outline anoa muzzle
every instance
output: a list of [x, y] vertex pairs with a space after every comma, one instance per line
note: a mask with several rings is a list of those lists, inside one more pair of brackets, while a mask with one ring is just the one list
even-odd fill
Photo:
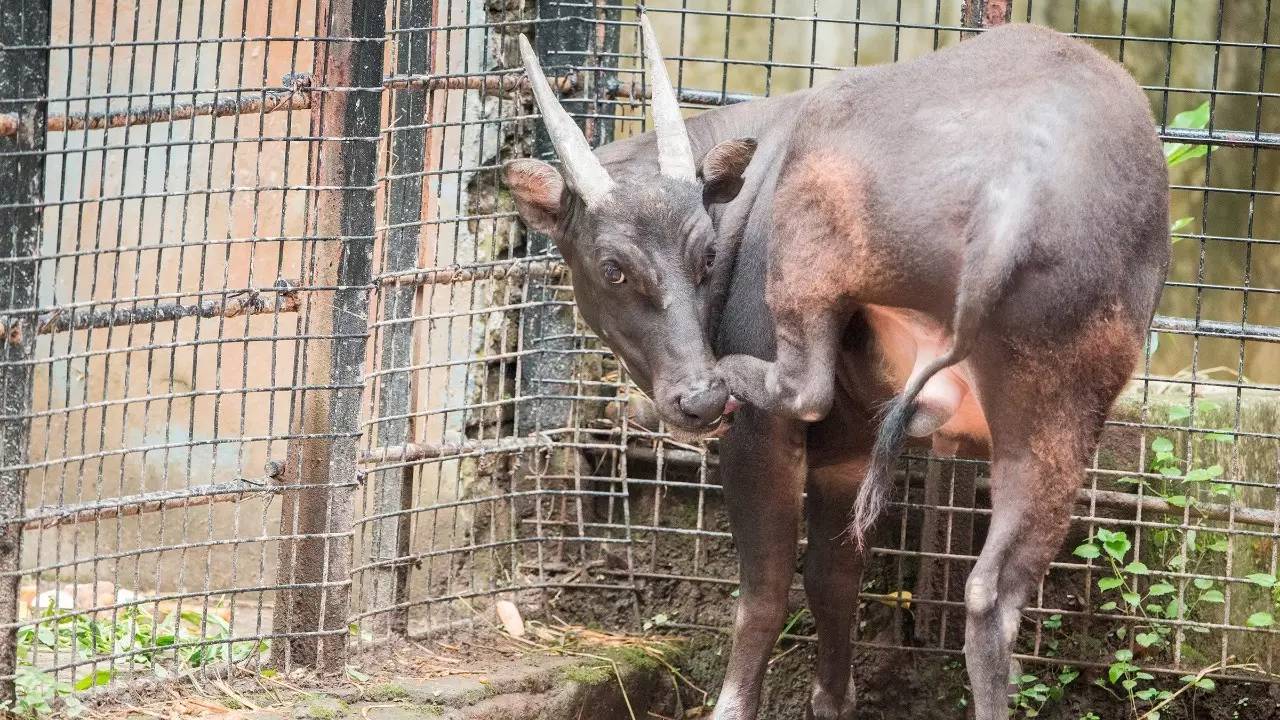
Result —
[[965, 654], [976, 720], [1007, 719], [1011, 652], [1027, 604], [1062, 544], [1075, 498], [1110, 406], [1131, 375], [1166, 274], [1169, 256], [1167, 173], [1147, 99], [1124, 69], [1080, 41], [1031, 25], [1007, 25], [912, 62], [851, 70], [814, 89], [707, 111], [682, 123], [649, 23], [642, 18], [656, 131], [609, 144], [594, 153], [557, 101], [525, 42], [525, 65], [564, 172], [536, 160], [514, 161], [506, 174], [526, 224], [553, 235], [571, 267], [580, 310], [676, 428], [717, 429], [731, 395], [743, 401], [720, 445], [720, 477], [741, 573], [734, 639], [714, 713], [715, 720], [756, 719], [764, 674], [787, 610], [802, 512], [809, 532], [803, 583], [819, 636], [809, 718], [851, 720], [856, 712], [850, 637], [867, 537], [892, 491], [895, 459], [906, 444], [947, 456], [990, 459], [992, 509], [986, 538], [965, 588]]

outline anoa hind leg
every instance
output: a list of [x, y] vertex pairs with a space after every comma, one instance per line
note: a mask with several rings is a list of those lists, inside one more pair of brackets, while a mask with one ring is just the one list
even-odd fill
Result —
[[972, 361], [992, 438], [992, 517], [988, 536], [966, 586], [966, 657], [977, 720], [1002, 720], [1008, 717], [1008, 683], [1012, 648], [1017, 636], [1023, 609], [1050, 567], [1067, 530], [1075, 498], [1097, 444], [1105, 415], [1130, 375], [1136, 361], [1142, 330], [1116, 313], [1098, 313], [1064, 336], [1044, 343], [992, 342], [976, 351]]

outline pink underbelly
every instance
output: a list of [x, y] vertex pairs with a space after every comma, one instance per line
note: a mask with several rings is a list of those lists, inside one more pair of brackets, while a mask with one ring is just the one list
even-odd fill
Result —
[[[945, 446], [960, 440], [989, 443], [989, 430], [975, 391], [976, 387], [967, 362], [962, 362], [936, 373], [925, 386], [918, 397], [919, 409], [908, 433], [920, 437], [932, 435]], [[911, 376], [948, 351], [950, 343], [945, 327], [914, 311], [871, 305], [866, 307], [866, 316], [884, 365], [882, 371], [884, 378], [891, 383], [896, 391], [902, 391]]]

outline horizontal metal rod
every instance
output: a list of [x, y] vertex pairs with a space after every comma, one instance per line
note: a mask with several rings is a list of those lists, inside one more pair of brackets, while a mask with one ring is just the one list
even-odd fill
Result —
[[564, 262], [553, 260], [536, 260], [532, 261], [516, 261], [508, 264], [450, 268], [431, 270], [414, 270], [387, 274], [380, 277], [381, 284], [390, 286], [444, 284], [482, 280], [520, 280], [528, 278], [541, 279], [557, 279], [563, 276], [568, 269]]
[[[295, 73], [285, 76], [282, 83], [288, 89], [266, 91], [259, 97], [183, 104], [160, 108], [131, 109], [122, 112], [67, 115], [50, 115], [47, 120], [47, 131], [94, 130], [173, 121], [203, 116], [218, 117], [310, 109], [312, 78], [308, 73]], [[387, 89], [468, 90], [495, 93], [527, 92], [529, 83], [522, 73], [475, 76], [398, 75], [385, 78], [382, 86]], [[1280, 134], [1235, 130], [1212, 130], [1181, 128], [1166, 128], [1159, 133], [1163, 141], [1235, 147], [1280, 148]], [[683, 87], [678, 92], [681, 102], [704, 106], [724, 106], [760, 99], [764, 96], [745, 93], [732, 93]], [[612, 77], [603, 84], [603, 96], [608, 99], [647, 99], [650, 95], [639, 82], [623, 83]], [[572, 71], [549, 79], [554, 89], [561, 94], [575, 92], [580, 85], [578, 72]], [[15, 113], [2, 113], [0, 117], [0, 137], [16, 135], [22, 122]]]
[[413, 443], [375, 448], [360, 453], [359, 463], [366, 464], [408, 462], [471, 455], [515, 454], [534, 449], [549, 449], [554, 445], [547, 432], [540, 435], [524, 437], [510, 437], [480, 440], [467, 440], [434, 444], [421, 444]]
[[[1075, 503], [1079, 506], [1088, 507], [1092, 504], [1113, 509], [1154, 513], [1181, 515], [1184, 509], [1158, 497], [1140, 496], [1131, 493], [1083, 488], [1077, 491]], [[1194, 516], [1223, 521], [1230, 521], [1273, 528], [1280, 527], [1280, 516], [1272, 510], [1236, 507], [1214, 503], [1196, 502], [1191, 511]], [[710, 453], [705, 455], [689, 450], [669, 448], [663, 450], [662, 455], [664, 463], [688, 466], [700, 466], [704, 461], [708, 467], [719, 467], [719, 457]], [[627, 456], [632, 459], [656, 463], [658, 455], [651, 447], [628, 447]], [[978, 488], [989, 491], [991, 487], [987, 479], [979, 479]]]
[[[509, 93], [514, 91], [529, 92], [529, 83], [524, 73], [513, 73], [504, 74], [466, 75], [452, 75], [448, 76], [420, 74], [395, 75], [384, 79], [383, 84], [384, 89], [467, 90], [484, 91], [490, 93]], [[578, 74], [573, 70], [561, 76], [549, 76], [548, 80], [554, 90], [561, 93], [572, 92], [578, 88]]]
[[[203, 116], [221, 117], [250, 114], [266, 114], [275, 112], [310, 109], [312, 78], [308, 73], [293, 73], [285, 76], [281, 82], [287, 89], [264, 91], [260, 96], [244, 98], [133, 109], [116, 112], [48, 116], [46, 126], [48, 131], [95, 130], [174, 121]], [[11, 136], [17, 133], [21, 123], [16, 113], [0, 114], [0, 136]]]
[[[217, 317], [230, 318], [249, 315], [298, 312], [300, 305], [296, 282], [281, 279], [270, 291], [250, 290], [237, 294], [226, 300], [208, 301], [191, 304], [170, 303], [124, 309], [93, 310], [79, 313], [56, 310], [41, 316], [35, 323], [36, 334], [41, 335], [78, 330], [93, 329], [174, 321], [189, 317], [209, 319]], [[26, 323], [20, 320], [6, 320], [0, 317], [0, 337], [8, 336], [9, 342], [16, 342], [25, 330]], [[276, 294], [274, 302], [263, 296], [265, 291]]]
[[171, 509], [194, 507], [226, 502], [235, 502], [250, 494], [277, 494], [284, 488], [275, 484], [259, 484], [241, 480], [232, 482], [169, 490], [157, 491], [72, 505], [35, 508], [22, 517], [8, 522], [21, 524], [24, 530], [35, 530], [137, 515]]
[[1273, 326], [1176, 317], [1162, 316], [1156, 315], [1151, 324], [1151, 330], [1169, 332], [1265, 342], [1280, 342], [1280, 327]]

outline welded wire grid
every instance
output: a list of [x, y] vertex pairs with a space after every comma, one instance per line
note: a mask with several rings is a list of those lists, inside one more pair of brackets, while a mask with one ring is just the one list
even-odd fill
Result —
[[[393, 601], [364, 605], [371, 614], [392, 614], [414, 634], [493, 622], [487, 598], [511, 599], [528, 612], [635, 626], [661, 612], [663, 623], [684, 628], [728, 628], [736, 571], [720, 496], [714, 446], [681, 446], [663, 435], [605, 349], [567, 309], [566, 281], [544, 239], [523, 236], [497, 175], [501, 161], [535, 153], [550, 158], [526, 92], [519, 92], [514, 33], [534, 29], [547, 70], [595, 143], [644, 130], [643, 83], [631, 3], [541, 2], [539, 14], [443, 1], [429, 23], [401, 20], [388, 34], [393, 46], [425, 38], [433, 52], [391, 73], [390, 105], [430, 84], [427, 117], [392, 114], [385, 143], [424, 142], [420, 171], [392, 152], [380, 172], [390, 198], [401, 185], [424, 197], [420, 222], [387, 205], [379, 238], [386, 244], [405, 226], [421, 237], [419, 266], [407, 269], [384, 247], [373, 336], [392, 337], [409, 325], [415, 338], [408, 355], [374, 357], [367, 457], [385, 478], [381, 492], [367, 486], [361, 538], [397, 537], [357, 563], [360, 592], [401, 587]], [[1032, 606], [1019, 651], [1026, 659], [1106, 666], [1117, 648], [1138, 648], [1144, 669], [1195, 670], [1252, 662], [1274, 671], [1274, 579], [1278, 523], [1276, 418], [1280, 207], [1277, 203], [1277, 116], [1276, 22], [1270, 2], [1117, 2], [1013, 2], [1008, 15], [1076, 34], [1127, 66], [1147, 91], [1164, 138], [1190, 157], [1172, 168], [1174, 261], [1147, 359], [1115, 410], [1077, 507], [1068, 547], [1094, 546], [1062, 555]], [[689, 112], [823, 83], [844, 68], [909, 59], [961, 41], [961, 2], [668, 1], [646, 3]], [[883, 530], [866, 574], [856, 642], [956, 654], [963, 641], [963, 587], [987, 514], [985, 464], [904, 459], [900, 501]], [[406, 382], [408, 403], [378, 419], [377, 403]], [[1207, 105], [1206, 123], [1177, 115]], [[915, 590], [909, 611], [892, 600]], [[925, 491], [930, 472], [941, 489]]]
[[[334, 406], [341, 391], [360, 393], [359, 364], [350, 383], [305, 372], [342, 333], [332, 327], [334, 283], [323, 279], [326, 252], [360, 238], [337, 237], [318, 224], [311, 209], [319, 196], [349, 189], [372, 201], [372, 187], [318, 187], [309, 177], [327, 128], [310, 111], [353, 89], [312, 86], [313, 61], [353, 41], [345, 36], [328, 40], [317, 2], [104, 2], [55, 0], [45, 38], [31, 33], [24, 44], [49, 53], [44, 191], [35, 204], [43, 242], [31, 254], [0, 258], [12, 268], [25, 263], [34, 271], [36, 302], [9, 313], [10, 328], [35, 338], [28, 365], [33, 374], [30, 412], [3, 422], [31, 424], [28, 459], [3, 469], [26, 471], [25, 512], [5, 520], [21, 530], [22, 558], [9, 572], [21, 584], [16, 619], [19, 682], [50, 692], [49, 677], [81, 688], [138, 677], [175, 675], [228, 660], [259, 668], [270, 651], [287, 664], [278, 609], [286, 588], [326, 598], [348, 582], [327, 583], [300, 562], [277, 574], [279, 556], [298, 551], [294, 541], [324, 545], [350, 539], [350, 526], [300, 528], [298, 517], [281, 515], [282, 498], [331, 491], [287, 469], [286, 457], [343, 439], [340, 423], [304, 424], [309, 412]], [[42, 2], [20, 3], [11, 9], [38, 32]], [[317, 632], [286, 625], [283, 634], [313, 638]], [[345, 606], [341, 626], [326, 632], [346, 642]]]
[[[498, 174], [504, 159], [551, 154], [521, 81], [514, 34], [532, 31], [542, 59], [595, 144], [645, 130], [644, 89], [631, 4], [603, 2], [480, 3], [463, 0], [397, 0], [386, 7], [386, 25], [329, 38], [313, 4], [273, 2], [265, 13], [243, 4], [144, 3], [129, 7], [64, 0], [53, 7], [42, 239], [37, 255], [3, 260], [35, 266], [37, 301], [10, 312], [34, 338], [32, 407], [5, 421], [30, 421], [29, 458], [12, 467], [28, 474], [22, 528], [18, 633], [24, 661], [70, 680], [236, 659], [257, 666], [266, 652], [290, 658], [283, 635], [344, 643], [349, 619], [358, 639], [488, 625], [493, 598], [514, 600], [526, 613], [634, 627], [663, 612], [661, 624], [727, 629], [737, 572], [721, 504], [715, 447], [683, 446], [667, 438], [608, 352], [575, 315], [563, 266], [548, 239], [523, 232]], [[1037, 624], [1019, 649], [1027, 658], [1107, 664], [1110, 650], [1160, 636], [1142, 666], [1187, 670], [1246, 660], [1274, 669], [1269, 576], [1275, 577], [1276, 496], [1277, 182], [1273, 18], [1269, 2], [1013, 2], [1012, 16], [1076, 33], [1125, 63], [1148, 91], [1167, 140], [1214, 148], [1173, 168], [1175, 258], [1150, 355], [1113, 417], [1083, 494], [1070, 544], [1096, 547], [1062, 557], [1028, 614]], [[908, 59], [960, 41], [959, 2], [668, 1], [647, 3], [690, 111], [816, 85], [845, 67]], [[961, 592], [986, 512], [983, 465], [912, 460], [867, 572], [856, 642], [954, 654], [962, 640]], [[364, 38], [386, 51], [381, 83], [317, 84], [316, 54]], [[316, 98], [381, 96], [382, 133], [326, 131]], [[350, 404], [366, 309], [369, 333], [361, 451], [343, 455], [358, 428], [324, 412]], [[326, 174], [317, 159], [336, 143], [366, 150], [379, 149], [353, 176]], [[280, 622], [285, 594], [324, 623]], [[329, 261], [341, 247], [372, 248], [373, 266]], [[90, 624], [113, 642], [86, 650], [67, 638]], [[1206, 127], [1174, 117], [1209, 101]], [[367, 238], [358, 221], [376, 207], [377, 226]], [[1129, 568], [1119, 589], [1108, 557]], [[358, 484], [354, 522], [341, 511]], [[1113, 633], [1100, 647], [1071, 640]], [[152, 639], [115, 642], [149, 626]], [[910, 609], [893, 602], [914, 590]], [[932, 472], [942, 490], [924, 490]]]

